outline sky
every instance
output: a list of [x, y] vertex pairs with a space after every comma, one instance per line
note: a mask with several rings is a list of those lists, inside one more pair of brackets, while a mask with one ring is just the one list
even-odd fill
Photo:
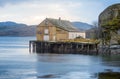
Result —
[[0, 0], [0, 22], [11, 21], [13, 21], [19, 23], [24, 23], [30, 25], [34, 25], [38, 24], [46, 18], [53, 18], [58, 19], [60, 16], [63, 20], [76, 21], [84, 22], [86, 23], [93, 24], [93, 22], [97, 22], [98, 21], [98, 17], [101, 12], [109, 6], [113, 4], [120, 3], [120, 0]]

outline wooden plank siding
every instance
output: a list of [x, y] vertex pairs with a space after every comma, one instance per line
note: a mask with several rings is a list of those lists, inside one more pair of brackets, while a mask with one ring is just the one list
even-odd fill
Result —
[[[46, 26], [45, 19], [43, 22], [38, 25], [36, 30], [37, 30], [36, 36], [38, 41], [44, 41], [44, 39], [43, 39], [45, 34], [44, 31], [46, 29], [48, 29], [49, 41], [57, 41], [64, 40], [68, 39], [68, 31], [62, 29], [57, 27], [51, 23], [49, 22], [48, 21]], [[54, 39], [54, 37], [55, 37], [55, 38]]]

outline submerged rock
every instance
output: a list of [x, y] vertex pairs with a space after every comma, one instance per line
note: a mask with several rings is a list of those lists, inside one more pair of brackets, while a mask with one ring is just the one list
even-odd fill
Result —
[[50, 74], [46, 75], [38, 76], [38, 78], [57, 78], [58, 76], [57, 75]]
[[113, 72], [113, 70], [111, 69], [105, 69], [106, 72]]

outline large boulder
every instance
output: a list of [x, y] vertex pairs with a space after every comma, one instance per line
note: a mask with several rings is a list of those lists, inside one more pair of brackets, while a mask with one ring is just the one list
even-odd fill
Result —
[[101, 32], [100, 32], [103, 43], [101, 44], [107, 44], [107, 45], [111, 44], [115, 44], [116, 43], [120, 44], [120, 36], [118, 32], [119, 32], [120, 28], [120, 3], [116, 4], [110, 6], [103, 11], [99, 16], [99, 27], [101, 28]]
[[110, 6], [103, 11], [99, 16], [99, 26], [101, 26], [114, 18], [120, 18], [120, 2], [119, 4], [115, 4]]

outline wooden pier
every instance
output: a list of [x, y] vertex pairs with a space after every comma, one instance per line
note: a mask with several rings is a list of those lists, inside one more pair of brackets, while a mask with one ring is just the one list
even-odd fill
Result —
[[97, 44], [90, 43], [86, 43], [72, 42], [54, 42], [40, 41], [30, 41], [29, 44], [29, 50], [30, 52], [41, 53], [50, 53], [65, 54], [91, 54], [95, 55], [99, 53], [98, 52]]

